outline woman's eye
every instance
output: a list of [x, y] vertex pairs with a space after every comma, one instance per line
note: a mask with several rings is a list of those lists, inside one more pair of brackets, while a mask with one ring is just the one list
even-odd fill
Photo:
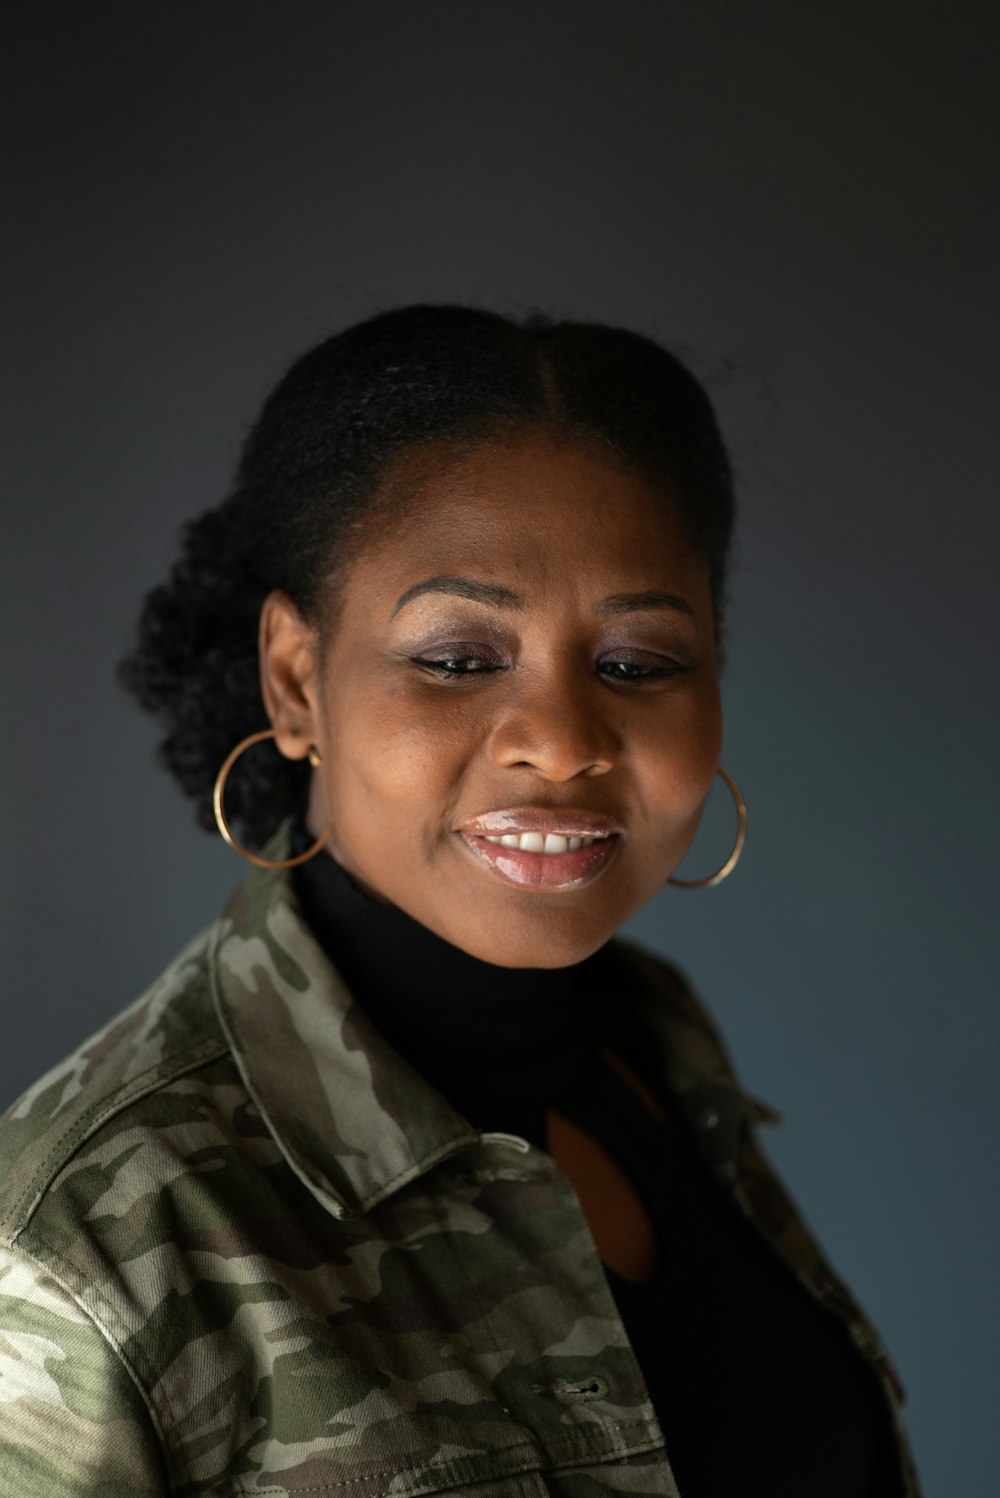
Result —
[[484, 655], [471, 653], [460, 653], [456, 651], [446, 653], [436, 657], [411, 657], [413, 663], [424, 670], [449, 678], [476, 675], [501, 669], [500, 663]]
[[598, 671], [607, 680], [628, 684], [633, 684], [667, 679], [689, 668], [674, 661], [662, 659], [654, 663], [625, 659], [604, 659], [598, 663]]

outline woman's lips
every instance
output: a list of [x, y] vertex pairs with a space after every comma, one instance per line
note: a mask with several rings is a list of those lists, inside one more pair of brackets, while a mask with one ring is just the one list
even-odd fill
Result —
[[604, 838], [620, 833], [622, 829], [612, 816], [573, 808], [558, 808], [530, 806], [520, 806], [509, 808], [498, 808], [469, 818], [458, 827], [459, 832], [487, 836], [500, 836], [508, 834], [526, 834], [534, 832], [572, 837]]
[[566, 890], [576, 884], [584, 884], [599, 873], [618, 848], [618, 837], [600, 837], [594, 842], [570, 852], [529, 852], [521, 848], [507, 848], [475, 833], [462, 832], [460, 837], [478, 861], [509, 884], [527, 885], [538, 890]]
[[522, 806], [495, 809], [470, 818], [456, 829], [463, 842], [480, 865], [505, 882], [518, 886], [550, 891], [573, 888], [596, 877], [614, 856], [620, 843], [621, 828], [610, 816], [580, 809]]

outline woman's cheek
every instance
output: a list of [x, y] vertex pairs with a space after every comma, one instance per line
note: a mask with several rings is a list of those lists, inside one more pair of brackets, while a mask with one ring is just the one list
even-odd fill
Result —
[[382, 816], [405, 816], [412, 821], [437, 806], [455, 780], [460, 768], [461, 742], [452, 725], [431, 714], [394, 713], [391, 703], [365, 723], [351, 745], [352, 782], [364, 795], [369, 805]]

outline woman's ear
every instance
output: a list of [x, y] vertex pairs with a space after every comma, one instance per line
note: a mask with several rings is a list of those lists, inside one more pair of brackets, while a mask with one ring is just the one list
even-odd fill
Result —
[[277, 748], [285, 757], [295, 760], [304, 758], [312, 745], [319, 745], [320, 717], [318, 694], [318, 641], [315, 629], [307, 623], [290, 597], [283, 590], [274, 590], [266, 598], [261, 609], [258, 641], [261, 691], [268, 716], [275, 731]]

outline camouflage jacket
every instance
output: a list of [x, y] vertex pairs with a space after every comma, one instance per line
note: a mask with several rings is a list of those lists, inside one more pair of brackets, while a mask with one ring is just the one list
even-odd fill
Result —
[[[31, 1088], [0, 1120], [0, 1490], [5, 1498], [136, 1498], [140, 1495], [417, 1495], [447, 1492], [598, 1498], [602, 1493], [677, 1493], [660, 1429], [574, 1190], [549, 1155], [512, 1136], [478, 1133], [380, 1038], [347, 992], [301, 916], [287, 874], [252, 871], [216, 923], [182, 951], [151, 990]], [[665, 1081], [692, 1119], [706, 1159], [796, 1275], [838, 1317], [878, 1372], [895, 1413], [899, 1392], [877, 1335], [831, 1271], [754, 1143], [753, 1125], [767, 1114], [740, 1090], [712, 1024], [673, 968], [623, 943], [644, 1017], [658, 1039]], [[898, 1444], [911, 1498], [918, 1493], [901, 1427]]]

